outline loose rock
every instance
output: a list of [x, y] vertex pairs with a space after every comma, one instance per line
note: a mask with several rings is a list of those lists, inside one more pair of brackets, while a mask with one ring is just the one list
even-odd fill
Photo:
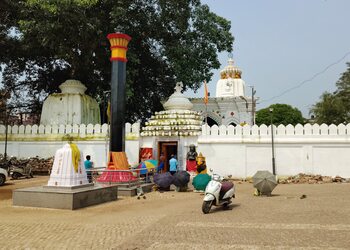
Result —
[[330, 176], [315, 175], [299, 173], [298, 175], [288, 177], [284, 177], [280, 179], [279, 178], [279, 183], [282, 184], [289, 184], [287, 183], [300, 184], [306, 183], [313, 184], [319, 184], [336, 182], [337, 183], [342, 183], [347, 182], [347, 179], [337, 176], [333, 178]]

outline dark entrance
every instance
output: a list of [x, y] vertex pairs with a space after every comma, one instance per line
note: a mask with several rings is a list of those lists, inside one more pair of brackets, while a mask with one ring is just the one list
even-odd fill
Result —
[[218, 126], [217, 122], [213, 119], [209, 117], [207, 117], [207, 121], [205, 118], [203, 121], [204, 123], [208, 122], [207, 123], [210, 127], [216, 125]]
[[178, 142], [176, 141], [168, 141], [166, 142], [159, 142], [158, 147], [158, 162], [159, 160], [160, 154], [163, 153], [165, 157], [164, 172], [170, 171], [169, 170], [169, 161], [171, 157], [172, 153], [173, 154], [176, 156], [178, 156], [177, 149], [178, 151]]

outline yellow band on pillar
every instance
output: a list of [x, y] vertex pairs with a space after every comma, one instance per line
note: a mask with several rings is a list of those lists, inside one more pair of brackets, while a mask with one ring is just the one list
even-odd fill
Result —
[[107, 38], [109, 39], [111, 46], [111, 55], [110, 60], [113, 61], [120, 61], [125, 62], [127, 61], [126, 54], [128, 48], [127, 47], [128, 44], [131, 39], [131, 37], [125, 34], [119, 33], [111, 33], [113, 34], [108, 34]]

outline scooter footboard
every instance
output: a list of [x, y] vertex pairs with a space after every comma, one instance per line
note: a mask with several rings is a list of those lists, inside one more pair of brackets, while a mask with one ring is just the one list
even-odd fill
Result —
[[234, 196], [235, 191], [234, 187], [232, 188], [226, 192], [222, 199], [225, 199], [230, 198]]
[[207, 193], [204, 198], [203, 201], [210, 201], [215, 200], [215, 196], [212, 194]]

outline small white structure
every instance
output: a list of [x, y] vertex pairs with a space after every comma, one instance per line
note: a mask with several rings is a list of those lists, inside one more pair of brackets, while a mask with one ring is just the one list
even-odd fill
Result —
[[254, 109], [253, 102], [256, 103], [252, 96], [245, 96], [246, 84], [241, 78], [242, 72], [238, 67], [234, 66], [234, 62], [232, 58], [228, 59], [228, 64], [220, 73], [220, 79], [217, 83], [216, 88], [216, 97], [207, 99], [209, 104], [205, 105], [202, 98], [194, 98], [190, 99], [194, 106], [194, 110], [202, 112], [203, 116], [207, 117], [207, 121], [210, 126], [215, 125], [233, 125], [254, 124], [254, 119], [252, 109]]
[[200, 135], [201, 128], [202, 122], [202, 116], [197, 112], [191, 110], [193, 105], [184, 94], [181, 93], [183, 86], [181, 82], [176, 84], [175, 91], [163, 105], [165, 111], [156, 112], [146, 124], [146, 127], [142, 127], [143, 133], [142, 131], [141, 136], [196, 136]]
[[152, 156], [154, 159], [158, 159], [161, 152], [163, 153], [166, 159], [165, 166], [166, 171], [168, 168], [168, 161], [171, 155], [176, 155], [179, 165], [179, 169], [186, 169], [186, 155], [189, 149], [189, 145], [193, 144], [197, 145], [197, 141], [198, 137], [201, 133], [202, 125], [202, 120], [203, 118], [199, 112], [192, 110], [193, 105], [185, 95], [181, 93], [183, 86], [181, 82], [176, 84], [175, 91], [169, 98], [168, 101], [163, 104], [165, 111], [156, 112], [150, 119], [142, 129], [141, 135], [142, 137], [141, 148], [152, 148]]
[[77, 166], [74, 166], [72, 158], [72, 150], [70, 144], [65, 144], [61, 149], [57, 150], [55, 156], [53, 165], [49, 181], [47, 186], [62, 187], [74, 187], [89, 184], [83, 161], [83, 155], [80, 150], [80, 158], [78, 162], [77, 161]]
[[91, 97], [85, 94], [86, 88], [80, 81], [74, 80], [67, 80], [59, 86], [62, 92], [49, 95], [47, 99], [44, 102], [41, 115], [41, 119], [40, 123], [44, 125], [50, 125], [85, 124], [90, 124], [88, 123], [96, 124], [100, 124], [100, 111], [98, 103]]

